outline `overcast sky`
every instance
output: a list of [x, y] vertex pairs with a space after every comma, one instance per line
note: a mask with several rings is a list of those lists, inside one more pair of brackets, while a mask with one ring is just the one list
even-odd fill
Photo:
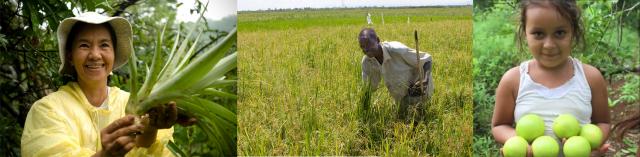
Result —
[[450, 5], [471, 5], [473, 0], [239, 0], [237, 6], [239, 11], [258, 10], [279, 9], [302, 8], [308, 7], [313, 8], [348, 7], [376, 6], [392, 7], [395, 6], [427, 6]]
[[[215, 20], [219, 20], [226, 16], [233, 15], [237, 15], [237, 0], [210, 0], [207, 11], [205, 12], [204, 16], [209, 19]], [[198, 17], [198, 14], [190, 14], [190, 9], [195, 7], [195, 0], [177, 0], [183, 3], [177, 10], [177, 19], [184, 21], [196, 21]], [[205, 5], [208, 0], [198, 0], [204, 3]]]

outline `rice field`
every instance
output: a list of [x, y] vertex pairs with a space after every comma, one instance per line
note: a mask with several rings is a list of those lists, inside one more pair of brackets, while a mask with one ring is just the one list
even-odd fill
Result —
[[[471, 61], [472, 7], [458, 7], [453, 8], [387, 8], [299, 10], [256, 12], [239, 12], [238, 30], [238, 76], [238, 155], [370, 155], [393, 156], [472, 156], [472, 66]], [[397, 119], [397, 106], [382, 83], [380, 89], [373, 94], [370, 110], [365, 114], [359, 112], [362, 83], [360, 62], [363, 54], [358, 45], [357, 33], [366, 26], [366, 13], [372, 13], [373, 27], [383, 41], [399, 41], [414, 49], [413, 29], [418, 29], [420, 38], [420, 50], [429, 52], [434, 57], [434, 71], [435, 93], [425, 109], [426, 116], [413, 119], [414, 123]]]

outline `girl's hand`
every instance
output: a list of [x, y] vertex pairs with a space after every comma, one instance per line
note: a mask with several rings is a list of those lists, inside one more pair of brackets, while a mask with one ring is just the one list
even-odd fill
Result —
[[609, 147], [610, 147], [610, 144], [608, 143], [604, 143], [606, 144], [602, 144], [601, 147], [596, 150], [592, 150], [591, 155], [593, 157], [598, 157], [605, 156], [606, 152], [607, 152]]
[[[592, 149], [590, 156], [593, 157], [598, 157], [605, 156], [606, 152], [607, 152], [610, 145], [609, 143], [604, 143], [603, 145], [602, 143], [600, 147], [596, 149]], [[562, 138], [561, 140], [562, 142], [560, 143], [562, 143], [561, 147], [564, 146], [565, 141], [566, 143], [567, 138]], [[562, 153], [564, 152], [559, 152]]]
[[[602, 145], [601, 146], [601, 147], [596, 150], [592, 150], [591, 155], [593, 157], [597, 157], [604, 156], [608, 150], [608, 147], [611, 145], [607, 143]], [[533, 157], [533, 155], [532, 150], [530, 145], [528, 145], [527, 148], [527, 157]], [[504, 156], [504, 153], [502, 148], [500, 148], [500, 156]], [[563, 145], [565, 140], [564, 138], [562, 141]], [[560, 152], [558, 153], [562, 153], [564, 152]]]
[[143, 128], [143, 126], [134, 124], [134, 116], [128, 115], [113, 122], [106, 127], [107, 128], [102, 129], [100, 134], [101, 140], [102, 149], [93, 156], [123, 156], [131, 150], [135, 146], [135, 138], [134, 134], [141, 131]]

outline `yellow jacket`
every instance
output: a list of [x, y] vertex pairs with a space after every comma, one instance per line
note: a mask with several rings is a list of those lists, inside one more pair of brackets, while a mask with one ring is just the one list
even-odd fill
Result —
[[[108, 108], [101, 108], [95, 107], [90, 104], [76, 82], [71, 82], [64, 86], [60, 87], [58, 91], [50, 94], [35, 102], [28, 113], [24, 127], [21, 142], [21, 152], [24, 157], [37, 156], [90, 156], [94, 154], [102, 148], [100, 142], [100, 130], [119, 118], [124, 117], [125, 113], [125, 107], [129, 97], [129, 93], [116, 87], [109, 87], [108, 104]], [[126, 156], [173, 156], [169, 150], [164, 147], [169, 140], [172, 140], [173, 128], [169, 129], [163, 129], [158, 131], [156, 142], [148, 148], [139, 147], [131, 150]]]

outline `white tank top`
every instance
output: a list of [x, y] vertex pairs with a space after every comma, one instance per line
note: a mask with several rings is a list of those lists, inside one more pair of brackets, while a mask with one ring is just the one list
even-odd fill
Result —
[[525, 115], [531, 113], [536, 114], [544, 120], [545, 124], [545, 135], [553, 137], [556, 137], [551, 128], [553, 121], [558, 115], [566, 113], [573, 114], [582, 126], [591, 122], [592, 107], [591, 102], [591, 94], [590, 87], [586, 79], [581, 62], [576, 59], [571, 58], [574, 70], [574, 74], [570, 80], [558, 87], [550, 89], [540, 84], [533, 81], [528, 73], [528, 65], [531, 60], [521, 63], [519, 70], [520, 70], [520, 80], [517, 98], [516, 99], [514, 114], [516, 122]]

